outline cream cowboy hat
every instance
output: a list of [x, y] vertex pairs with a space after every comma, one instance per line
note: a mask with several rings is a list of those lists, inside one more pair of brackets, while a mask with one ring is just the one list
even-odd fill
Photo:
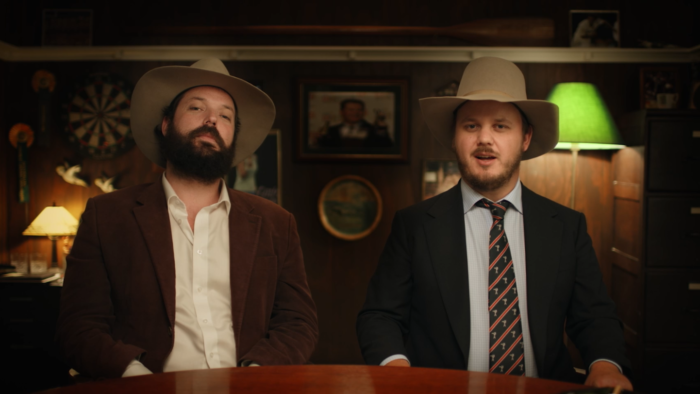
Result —
[[204, 85], [218, 87], [229, 93], [235, 100], [241, 124], [241, 132], [237, 138], [233, 165], [252, 155], [262, 143], [272, 127], [276, 112], [273, 102], [264, 92], [247, 82], [229, 75], [227, 68], [218, 58], [205, 58], [189, 66], [167, 66], [154, 69], [146, 73], [138, 82], [133, 91], [131, 102], [131, 127], [136, 143], [144, 154], [153, 162], [164, 168], [167, 160], [161, 155], [158, 141], [154, 133], [155, 126], [161, 124], [163, 118], [162, 111], [179, 93], [191, 88]]
[[484, 100], [515, 103], [526, 115], [533, 129], [533, 136], [528, 150], [523, 153], [523, 160], [531, 159], [551, 151], [557, 143], [559, 134], [558, 121], [558, 105], [542, 100], [528, 100], [526, 96], [525, 79], [519, 68], [511, 62], [500, 58], [492, 57], [483, 57], [471, 61], [465, 70], [456, 97], [436, 97], [424, 98], [419, 100], [423, 116], [432, 134], [446, 147], [451, 149], [452, 145], [454, 111], [467, 100], [479, 101]]

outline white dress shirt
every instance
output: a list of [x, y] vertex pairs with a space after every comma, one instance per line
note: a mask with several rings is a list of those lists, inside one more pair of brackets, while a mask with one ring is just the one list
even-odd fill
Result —
[[[175, 306], [174, 346], [163, 367], [164, 372], [213, 368], [233, 367], [237, 365], [236, 351], [231, 310], [229, 231], [228, 220], [231, 204], [226, 187], [222, 186], [219, 199], [216, 203], [202, 209], [198, 212], [194, 222], [194, 231], [190, 228], [186, 206], [177, 195], [164, 174], [162, 180], [168, 207], [175, 264], [176, 295]], [[135, 360], [127, 367], [123, 377], [151, 373], [139, 361]]]

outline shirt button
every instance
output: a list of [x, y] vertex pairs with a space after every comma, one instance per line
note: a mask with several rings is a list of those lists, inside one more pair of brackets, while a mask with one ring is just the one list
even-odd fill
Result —
[[203, 291], [202, 290], [202, 288], [200, 287], [196, 290], [199, 292]]
[[203, 323], [207, 324], [205, 323], [208, 323], [208, 321], [209, 320], [205, 319], [204, 318]]
[[212, 358], [214, 357], [214, 353], [210, 353], [209, 355], [211, 359]]
[[199, 249], [198, 251], [197, 249], [197, 254], [202, 255], [202, 253], [203, 253], [201, 249]]
[[181, 224], [182, 219], [181, 221], [181, 219], [177, 219], [177, 223], [180, 224]]

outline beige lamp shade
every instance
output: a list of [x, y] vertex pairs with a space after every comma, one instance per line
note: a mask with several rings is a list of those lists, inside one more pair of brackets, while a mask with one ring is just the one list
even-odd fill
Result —
[[34, 220], [22, 234], [26, 236], [64, 236], [76, 234], [79, 222], [63, 207], [57, 206], [51, 206], [45, 208]]

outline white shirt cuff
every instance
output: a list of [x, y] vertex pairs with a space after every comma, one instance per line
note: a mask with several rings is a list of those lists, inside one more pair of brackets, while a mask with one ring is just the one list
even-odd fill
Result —
[[616, 366], [621, 374], [623, 373], [623, 371], [620, 365], [617, 363], [611, 360], [607, 359], [596, 359], [598, 360], [594, 360], [589, 366], [588, 370], [590, 371], [591, 368], [593, 364], [600, 361], [604, 361], [612, 364]]
[[395, 355], [393, 355], [388, 357], [381, 362], [380, 365], [380, 366], [384, 366], [390, 362], [396, 360], [402, 359], [407, 361], [409, 364], [410, 366], [410, 361], [408, 360], [406, 356], [399, 354]]
[[123, 373], [122, 378], [152, 374], [152, 372], [147, 368], [138, 360], [132, 360]]

